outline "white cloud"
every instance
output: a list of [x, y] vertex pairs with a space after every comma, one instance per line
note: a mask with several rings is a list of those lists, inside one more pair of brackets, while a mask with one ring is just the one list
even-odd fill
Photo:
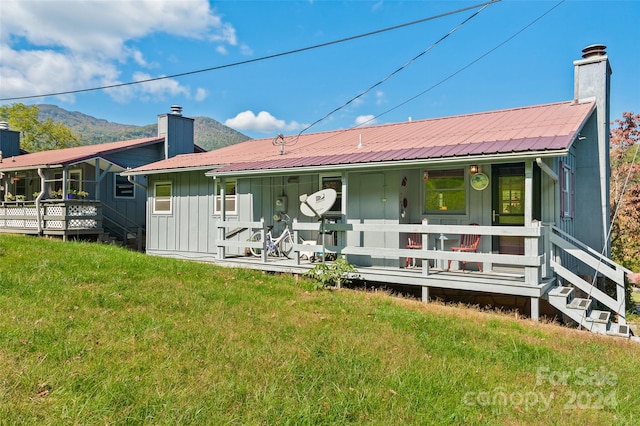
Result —
[[355, 118], [354, 124], [358, 126], [363, 125], [373, 125], [377, 123], [377, 119], [376, 121], [374, 115], [361, 115]]
[[303, 125], [294, 121], [287, 124], [284, 120], [277, 119], [267, 111], [262, 111], [255, 115], [253, 111], [249, 110], [237, 114], [234, 118], [227, 119], [224, 124], [239, 131], [253, 131], [263, 133], [273, 133], [281, 131], [292, 131], [302, 129]]
[[208, 96], [208, 92], [203, 88], [198, 88], [195, 93], [194, 99], [199, 102], [201, 102], [205, 100]]
[[[140, 40], [152, 34], [165, 34], [211, 42], [221, 51], [238, 44], [235, 28], [215, 13], [208, 0], [175, 1], [171, 0], [66, 0], [60, 1], [38, 0], [2, 0], [2, 12], [0, 16], [0, 49], [2, 60], [0, 64], [1, 98], [52, 93], [115, 84], [124, 79], [119, 68], [127, 64], [147, 69], [158, 66], [149, 62], [135, 44]], [[109, 90], [110, 94], [123, 101], [128, 93], [162, 95], [189, 94], [188, 88], [171, 80], [140, 85], [144, 88]], [[194, 98], [202, 97], [203, 93], [195, 93]]]
[[380, 105], [384, 103], [386, 103], [386, 99], [384, 95], [384, 92], [379, 90], [380, 91], [376, 91], [375, 95], [376, 99], [376, 105]]

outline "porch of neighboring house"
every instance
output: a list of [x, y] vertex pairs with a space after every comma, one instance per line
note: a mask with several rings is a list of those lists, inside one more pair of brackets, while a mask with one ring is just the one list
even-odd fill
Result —
[[[13, 233], [29, 235], [53, 236], [65, 239], [83, 239], [106, 242], [114, 242], [139, 251], [144, 250], [144, 226], [138, 224], [100, 199], [100, 179], [91, 180], [84, 177], [87, 173], [85, 165], [75, 165], [73, 169], [66, 168], [45, 170], [42, 175], [36, 170], [28, 170], [14, 173], [3, 189], [4, 201], [0, 203], [0, 233]], [[99, 161], [95, 161], [95, 170], [101, 170]]]
[[[264, 242], [249, 242], [246, 237], [254, 230], [268, 231], [264, 221], [254, 222], [227, 221], [220, 223], [216, 264], [275, 272], [301, 274], [313, 268], [315, 264], [308, 260], [308, 253], [333, 253], [345, 256], [358, 271], [352, 278], [364, 281], [415, 287], [419, 289], [425, 302], [430, 299], [430, 290], [453, 290], [513, 296], [529, 299], [531, 319], [538, 320], [540, 316], [540, 301], [545, 300], [567, 320], [571, 319], [581, 326], [597, 333], [629, 337], [630, 329], [626, 326], [624, 278], [629, 271], [582, 244], [556, 227], [535, 222], [530, 227], [514, 226], [460, 226], [420, 224], [366, 224], [360, 223], [324, 224], [323, 232], [335, 232], [337, 245], [295, 244], [289, 257], [267, 257]], [[488, 239], [504, 236], [524, 239], [524, 254], [508, 254], [477, 252], [458, 252], [425, 245], [418, 249], [405, 248], [408, 235], [420, 235], [422, 241], [442, 241], [443, 237], [453, 240], [472, 233]], [[366, 233], [395, 233], [398, 242], [397, 248], [373, 247], [365, 244], [347, 245], [346, 241], [367, 242]], [[600, 276], [609, 281], [615, 288], [606, 293], [597, 282], [586, 276], [579, 276], [566, 265], [578, 263], [586, 264], [593, 272], [591, 277]], [[295, 235], [294, 241], [300, 241], [299, 233], [305, 231], [321, 232], [319, 223], [299, 222], [294, 220], [292, 227]], [[391, 260], [389, 264], [380, 266], [358, 260], [371, 257]], [[248, 247], [262, 248], [262, 257], [246, 255]], [[228, 230], [247, 229], [231, 238], [226, 237]], [[467, 264], [461, 269], [463, 260]], [[353, 238], [354, 232], [360, 238]]]

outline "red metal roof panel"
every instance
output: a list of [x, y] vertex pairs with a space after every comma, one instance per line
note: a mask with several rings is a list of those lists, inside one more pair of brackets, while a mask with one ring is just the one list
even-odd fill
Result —
[[324, 132], [285, 137], [284, 155], [280, 155], [281, 147], [270, 138], [252, 140], [205, 153], [179, 156], [135, 169], [136, 173], [209, 166], [220, 171], [243, 171], [344, 164], [404, 160], [413, 160], [520, 152], [559, 150], [568, 149], [569, 145], [595, 108], [594, 102], [565, 101], [557, 103], [464, 115]]

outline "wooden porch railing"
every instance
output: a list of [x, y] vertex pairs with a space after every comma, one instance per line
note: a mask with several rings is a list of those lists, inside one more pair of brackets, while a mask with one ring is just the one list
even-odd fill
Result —
[[[338, 241], [345, 242], [349, 240], [365, 241], [365, 238], [356, 238], [352, 233], [386, 233], [397, 234], [397, 243], [390, 247], [379, 247], [341, 244], [323, 246], [319, 244], [300, 244], [300, 232], [307, 231], [319, 233], [322, 225], [318, 222], [300, 222], [294, 219], [292, 225], [295, 243], [293, 249], [299, 265], [301, 252], [320, 252], [324, 250], [345, 255], [366, 255], [378, 258], [403, 259], [408, 257], [422, 260], [424, 265], [429, 265], [429, 261], [454, 261], [481, 262], [487, 264], [513, 265], [525, 268], [525, 284], [538, 285], [544, 275], [548, 275], [543, 247], [543, 242], [546, 228], [537, 223], [534, 227], [511, 226], [492, 227], [488, 226], [462, 226], [415, 224], [399, 224], [325, 223], [322, 231], [335, 232], [339, 235]], [[491, 253], [463, 253], [429, 249], [426, 244], [422, 250], [407, 249], [400, 242], [406, 240], [406, 235], [412, 233], [423, 234], [423, 241], [428, 241], [429, 235], [476, 234], [488, 236], [519, 236], [525, 239], [525, 255], [515, 255]], [[246, 241], [242, 239], [230, 240], [224, 237], [230, 229], [247, 228], [249, 234], [257, 230], [267, 233], [267, 224], [262, 220], [252, 222], [222, 221], [218, 223], [219, 231], [217, 242], [219, 259], [224, 259], [226, 248], [234, 247], [239, 248], [255, 247], [260, 248], [264, 241], [258, 243]], [[429, 275], [429, 266], [423, 268], [423, 275]]]
[[102, 213], [99, 201], [72, 200], [47, 200], [40, 203], [39, 213], [34, 201], [20, 202], [8, 202], [0, 205], [0, 232], [6, 232], [30, 234], [37, 234], [41, 232], [45, 235], [61, 235], [90, 234], [102, 232]]
[[[377, 223], [373, 224], [351, 223], [324, 223], [323, 231], [336, 232], [339, 236], [337, 245], [300, 244], [300, 232], [320, 233], [321, 224], [317, 222], [300, 222], [294, 219], [292, 225], [295, 243], [293, 249], [298, 264], [300, 264], [300, 253], [325, 251], [348, 255], [364, 255], [379, 258], [397, 259], [412, 258], [423, 260], [422, 274], [428, 276], [430, 272], [429, 260], [435, 263], [453, 261], [481, 262], [487, 265], [494, 264], [524, 267], [524, 284], [537, 286], [545, 279], [551, 278], [556, 274], [618, 313], [621, 323], [625, 322], [624, 313], [625, 302], [624, 277], [630, 271], [583, 244], [554, 226], [542, 224], [538, 222], [529, 227], [517, 226], [459, 226], [445, 225]], [[492, 253], [464, 253], [431, 249], [425, 244], [422, 249], [406, 249], [401, 242], [406, 240], [406, 234], [422, 234], [422, 241], [429, 241], [429, 236], [476, 234], [488, 237], [499, 236], [512, 236], [523, 237], [525, 241], [525, 255], [515, 255]], [[616, 298], [609, 296], [562, 265], [559, 260], [561, 252], [568, 254], [592, 268], [596, 274], [602, 274], [616, 283]], [[220, 259], [224, 258], [224, 247], [256, 247], [264, 249], [264, 237], [262, 242], [248, 242], [241, 238], [229, 241], [224, 237], [230, 229], [246, 228], [249, 234], [257, 230], [267, 233], [267, 224], [263, 220], [251, 222], [226, 221], [218, 224], [220, 231], [217, 245], [220, 249], [218, 255]], [[385, 233], [397, 236], [395, 247], [383, 247], [360, 245], [347, 245], [346, 241], [366, 241], [364, 235], [369, 233]], [[262, 261], [267, 262], [264, 254]]]
[[[568, 234], [553, 225], [549, 234], [549, 241], [551, 245], [550, 265], [554, 272], [567, 281], [584, 292], [590, 297], [598, 301], [618, 314], [618, 324], [626, 324], [625, 310], [626, 306], [625, 281], [625, 273], [630, 275], [631, 271], [617, 264], [606, 257], [580, 242]], [[563, 253], [571, 256], [590, 267], [594, 273], [593, 278], [600, 274], [610, 279], [616, 286], [616, 298], [612, 297], [579, 276], [562, 265], [560, 260]]]

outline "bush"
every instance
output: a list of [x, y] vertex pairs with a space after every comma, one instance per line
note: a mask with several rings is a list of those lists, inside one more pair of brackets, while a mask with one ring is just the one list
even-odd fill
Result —
[[305, 276], [313, 279], [316, 283], [316, 289], [320, 289], [332, 287], [339, 288], [344, 284], [351, 283], [353, 275], [357, 273], [357, 271], [343, 256], [330, 263], [322, 263], [315, 265], [312, 269], [305, 273]]

